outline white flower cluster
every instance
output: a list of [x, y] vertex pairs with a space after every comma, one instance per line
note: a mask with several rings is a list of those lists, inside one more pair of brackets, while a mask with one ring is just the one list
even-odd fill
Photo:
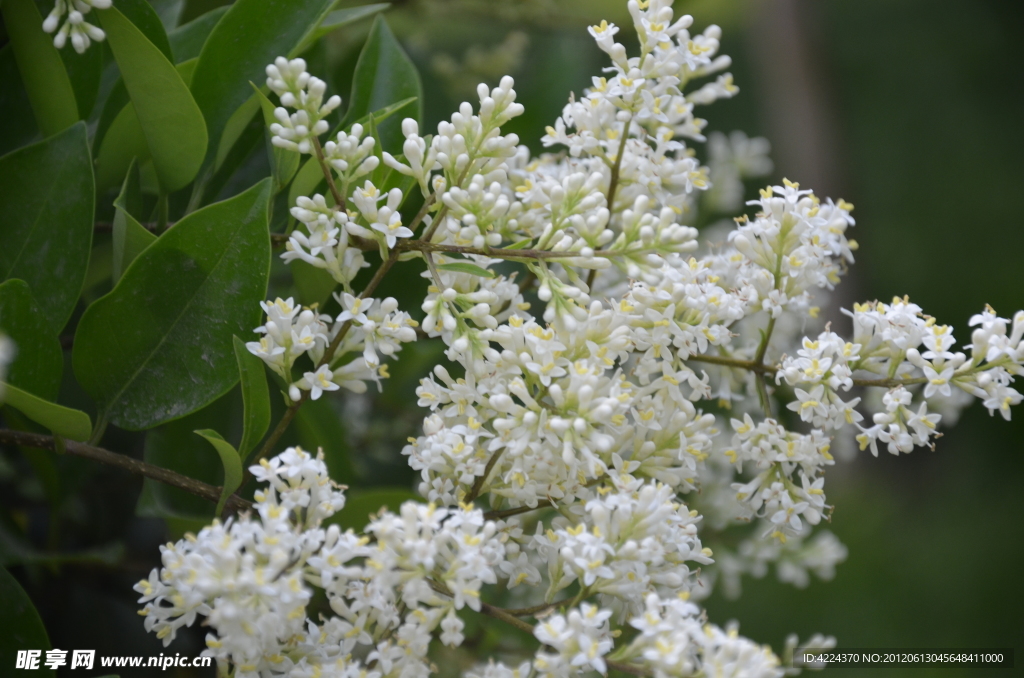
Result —
[[[906, 299], [854, 306], [850, 338], [816, 322], [820, 306], [854, 257], [852, 204], [819, 197], [789, 180], [764, 188], [752, 211], [704, 246], [695, 227], [698, 208], [720, 213], [741, 206], [744, 180], [772, 171], [765, 140], [711, 134], [707, 168], [688, 144], [703, 141], [706, 124], [693, 108], [736, 93], [715, 27], [691, 34], [691, 17], [675, 18], [668, 0], [628, 0], [641, 54], [631, 57], [605, 21], [589, 30], [613, 65], [580, 99], [572, 98], [542, 142], [566, 152], [535, 157], [501, 126], [522, 112], [510, 77], [478, 89], [478, 107], [466, 102], [431, 135], [420, 136], [418, 122], [405, 119], [402, 155], [387, 154], [358, 124], [322, 146], [327, 194], [299, 198], [291, 213], [298, 222], [282, 258], [323, 268], [342, 287], [333, 316], [280, 300], [266, 303], [262, 339], [247, 346], [287, 382], [292, 403], [344, 387], [358, 392], [387, 374], [383, 360], [417, 337], [416, 322], [391, 299], [373, 300], [376, 283], [397, 262], [421, 257], [426, 265], [422, 333], [443, 340], [449, 364], [436, 366], [415, 391], [428, 416], [404, 450], [428, 505], [411, 502], [372, 518], [361, 536], [321, 525], [329, 483], [310, 456], [291, 449], [256, 474], [274, 485], [256, 499], [262, 523], [244, 517], [165, 550], [165, 570], [146, 584], [148, 627], [167, 636], [202, 614], [215, 631], [210, 652], [236, 665], [236, 676], [417, 678], [431, 673], [431, 638], [456, 648], [466, 639], [464, 616], [474, 611], [510, 624], [542, 644], [531, 660], [512, 668], [494, 660], [467, 675], [484, 678], [564, 677], [613, 670], [656, 676], [779, 676], [793, 673], [771, 650], [708, 622], [697, 604], [717, 585], [736, 595], [743, 576], [763, 577], [771, 565], [781, 580], [797, 585], [832, 576], [847, 550], [821, 523], [830, 519], [824, 484], [836, 436], [856, 435], [862, 447], [900, 453], [927, 444], [972, 397], [1006, 418], [1022, 398], [1011, 382], [1024, 371], [1024, 311], [1006, 321], [990, 309], [972, 318], [971, 356], [953, 351], [953, 333]], [[281, 60], [267, 70], [283, 107], [273, 128], [277, 144], [309, 153], [328, 129], [323, 117], [336, 103], [300, 61]], [[404, 192], [373, 183], [379, 164], [415, 180], [424, 204], [410, 220]], [[375, 280], [357, 296], [352, 281], [377, 249], [383, 260]], [[309, 587], [323, 588], [332, 615], [313, 620]], [[246, 598], [242, 580], [264, 588]]]
[[[245, 347], [289, 383], [289, 397], [295, 402], [301, 398], [301, 391], [309, 391], [312, 399], [317, 399], [326, 391], [333, 391], [343, 387], [355, 393], [365, 392], [367, 380], [380, 384], [380, 379], [388, 376], [386, 365], [381, 362], [380, 354], [390, 358], [401, 350], [401, 344], [415, 341], [417, 323], [406, 313], [398, 310], [395, 298], [381, 300], [357, 297], [346, 292], [334, 295], [344, 310], [334, 319], [313, 309], [297, 306], [292, 298], [261, 302], [267, 318], [265, 324], [254, 330], [263, 335], [259, 342], [248, 342]], [[296, 359], [307, 353], [314, 368], [295, 381], [292, 374]], [[330, 360], [325, 360], [326, 349], [337, 343]], [[342, 339], [336, 341], [344, 329]]]
[[[255, 478], [270, 485], [256, 494], [256, 515], [219, 522], [162, 549], [163, 565], [137, 584], [146, 628], [169, 645], [180, 628], [194, 624], [200, 614], [209, 628], [204, 654], [235, 665], [237, 678], [273, 676], [356, 678], [368, 675], [428, 676], [430, 671], [425, 655], [432, 631], [440, 627], [450, 645], [462, 643], [462, 621], [452, 612], [465, 606], [480, 610], [480, 585], [496, 581], [495, 567], [503, 560], [504, 550], [495, 522], [484, 521], [482, 510], [469, 508], [447, 509], [406, 502], [398, 514], [383, 513], [366, 527], [366, 537], [325, 522], [345, 506], [344, 489], [331, 483], [322, 456], [313, 457], [299, 448], [291, 448], [275, 458], [250, 468]], [[323, 591], [333, 614], [316, 624], [306, 616], [315, 588]], [[362, 645], [366, 663], [351, 656]]]
[[[323, 99], [326, 89], [326, 82], [307, 73], [305, 60], [298, 58], [291, 60], [279, 56], [273, 64], [266, 66], [266, 85], [280, 98], [281, 106], [275, 109], [274, 114], [277, 122], [271, 125], [272, 142], [275, 146], [305, 154], [313, 153], [313, 145], [317, 138], [328, 130], [329, 124], [324, 118], [341, 104], [341, 98], [334, 94], [325, 103]], [[289, 114], [288, 109], [294, 109], [294, 113]]]
[[80, 54], [85, 52], [93, 41], [102, 42], [106, 37], [103, 30], [85, 20], [85, 16], [94, 8], [102, 10], [112, 7], [112, 0], [56, 0], [53, 8], [44, 21], [41, 28], [47, 33], [55, 33], [53, 43], [57, 49], [63, 48], [70, 37], [73, 48]]

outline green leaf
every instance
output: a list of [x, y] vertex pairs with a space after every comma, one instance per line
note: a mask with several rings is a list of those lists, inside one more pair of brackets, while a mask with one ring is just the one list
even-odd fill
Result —
[[0, 8], [28, 96], [41, 132], [44, 137], [52, 136], [72, 125], [79, 120], [78, 106], [70, 79], [59, 53], [53, 45], [52, 37], [42, 30], [43, 19], [32, 0], [4, 0]]
[[377, 3], [366, 5], [339, 9], [329, 13], [320, 24], [304, 41], [296, 51], [301, 54], [319, 39], [343, 27], [374, 15], [390, 7], [390, 3]]
[[[299, 196], [308, 196], [315, 192], [318, 186], [324, 182], [322, 171], [316, 158], [311, 158], [304, 163], [292, 183], [289, 193], [289, 205], [293, 205]], [[347, 125], [340, 125], [331, 132], [329, 136], [334, 137], [343, 129], [349, 132], [355, 124], [360, 124], [366, 127], [372, 122], [378, 125], [402, 109], [418, 101], [415, 97], [410, 97], [369, 114]]]
[[[18, 650], [41, 650], [45, 659], [45, 651], [52, 648], [43, 623], [31, 600], [15, 578], [4, 568], [0, 566], [0, 607], [4, 612], [0, 616], [0, 656], [11, 671]], [[46, 667], [41, 660], [38, 670], [29, 672], [34, 676], [47, 676], [51, 678], [55, 675], [54, 671]]]
[[159, 16], [148, 0], [117, 0], [115, 4], [117, 8], [142, 34], [150, 42], [170, 61], [175, 61], [167, 33]]
[[[422, 123], [422, 85], [416, 68], [396, 39], [383, 17], [378, 15], [375, 19], [369, 35], [356, 64], [349, 104], [343, 124], [351, 123], [375, 111], [409, 98], [416, 97], [414, 108], [408, 116]], [[381, 126], [380, 133], [384, 149], [393, 152], [400, 149], [403, 137], [398, 119]]]
[[423, 499], [408, 489], [396, 488], [379, 488], [381, 489], [353, 490], [346, 493], [346, 502], [344, 508], [326, 521], [329, 524], [336, 524], [343, 530], [352, 529], [360, 533], [370, 521], [369, 516], [374, 515], [385, 509], [397, 514], [402, 504], [407, 501], [416, 501], [422, 503]]
[[232, 340], [238, 368], [244, 408], [242, 440], [239, 445], [239, 453], [244, 460], [249, 453], [263, 437], [269, 427], [271, 416], [271, 407], [268, 382], [263, 361], [248, 351], [243, 341], [236, 336]]
[[238, 453], [231, 444], [224, 440], [222, 436], [213, 429], [201, 429], [193, 432], [211, 443], [218, 453], [223, 469], [223, 478], [222, 491], [215, 510], [215, 515], [220, 515], [227, 500], [241, 485], [243, 477], [242, 461]]
[[187, 215], [135, 258], [111, 293], [89, 306], [79, 322], [73, 353], [73, 367], [80, 384], [117, 426], [138, 431], [183, 416], [213, 401], [237, 382], [238, 374], [233, 355], [232, 336], [250, 332], [259, 318], [259, 302], [265, 298], [270, 265], [270, 247], [267, 214], [271, 180], [266, 179], [244, 193]]
[[527, 238], [517, 242], [506, 247], [506, 249], [525, 249], [529, 247], [533, 242], [533, 238]]
[[198, 17], [192, 21], [171, 31], [168, 36], [173, 54], [177, 63], [198, 57], [207, 39], [216, 25], [228, 10], [230, 6], [223, 6], [214, 9]]
[[105, 131], [96, 159], [96, 180], [97, 188], [101, 193], [114, 187], [126, 177], [126, 171], [133, 161], [146, 162], [150, 160], [151, 156], [145, 134], [131, 102], [128, 102]]
[[438, 264], [437, 269], [442, 270], [468, 274], [481, 277], [493, 278], [496, 274], [492, 271], [473, 264], [461, 262]]
[[214, 169], [219, 170], [260, 109], [260, 103], [255, 96], [251, 96], [237, 109], [227, 121], [220, 139], [214, 161]]
[[116, 210], [113, 221], [112, 234], [113, 255], [112, 276], [115, 284], [119, 281], [124, 271], [136, 257], [157, 239], [156, 235], [143, 227], [136, 217], [142, 213], [142, 196], [140, 182], [140, 176], [136, 162], [133, 160], [130, 166], [121, 191], [114, 204]]
[[[232, 389], [229, 393], [196, 412], [148, 431], [145, 436], [144, 461], [214, 485], [221, 483], [223, 468], [219, 458], [211, 454], [207, 443], [197, 437], [193, 431], [217, 427], [228, 441], [239, 440], [242, 404], [238, 389]], [[137, 509], [141, 515], [208, 521], [214, 516], [214, 505], [208, 501], [179, 489], [146, 479]]]
[[0, 284], [0, 328], [14, 341], [17, 348], [16, 358], [10, 366], [7, 382], [47, 400], [55, 400], [59, 389], [63, 367], [63, 355], [57, 335], [47, 324], [39, 310], [27, 284], [23, 280], [12, 279]]
[[96, 46], [79, 55], [73, 48], [65, 48], [58, 51], [63, 63], [75, 95], [79, 119], [88, 120], [95, 105], [102, 77], [103, 67], [103, 47]]
[[201, 51], [191, 90], [204, 117], [212, 144], [208, 156], [215, 154], [229, 119], [250, 97], [249, 81], [262, 82], [265, 78], [265, 67], [277, 57], [291, 54], [329, 11], [335, 0], [237, 0], [213, 29]]
[[0, 120], [5, 121], [0, 133], [0, 156], [29, 142], [38, 134], [38, 128], [28, 95], [18, 68], [12, 45], [9, 43], [0, 49]]
[[196, 176], [207, 149], [207, 133], [202, 114], [180, 74], [167, 57], [116, 8], [98, 11], [108, 42], [116, 60], [148, 146], [162, 189], [169, 193], [185, 186]]
[[4, 404], [13, 407], [30, 419], [52, 431], [54, 435], [82, 442], [87, 441], [92, 433], [92, 424], [88, 415], [84, 412], [49, 402], [9, 384], [2, 385]]
[[56, 136], [20, 149], [0, 158], [0, 258], [0, 280], [17, 278], [27, 281], [52, 333], [57, 333], [63, 328], [78, 300], [87, 270], [93, 231], [94, 186], [85, 123], [78, 123]]
[[275, 181], [275, 194], [281, 191], [291, 180], [299, 168], [301, 157], [298, 152], [274, 146], [270, 141], [269, 126], [277, 120], [274, 116], [275, 106], [270, 100], [254, 83], [250, 83], [255, 91], [255, 96], [261, 106], [265, 123], [268, 128], [265, 132], [268, 154], [270, 158], [272, 171]]

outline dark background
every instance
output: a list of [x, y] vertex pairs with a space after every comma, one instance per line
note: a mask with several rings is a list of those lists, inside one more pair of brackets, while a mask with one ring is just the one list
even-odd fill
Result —
[[[698, 30], [713, 22], [724, 27], [723, 52], [732, 55], [740, 97], [702, 110], [711, 130], [742, 129], [771, 138], [777, 173], [856, 205], [857, 264], [836, 295], [841, 303], [905, 294], [967, 340], [967, 319], [989, 303], [1006, 318], [1024, 305], [1021, 263], [1024, 228], [1018, 205], [1024, 185], [1024, 10], [1011, 0], [704, 0], [676, 3], [676, 11], [694, 13]], [[743, 634], [780, 649], [787, 633], [836, 635], [841, 647], [1024, 647], [1024, 460], [1024, 413], [1008, 424], [976, 405], [938, 442], [936, 452], [921, 450], [900, 458], [862, 454], [830, 475], [829, 501], [836, 506], [831, 528], [851, 550], [834, 579], [798, 590], [773, 580], [745, 581], [743, 598], [730, 602], [717, 595], [707, 603], [712, 621], [741, 620]], [[159, 654], [161, 645], [143, 631], [130, 585], [158, 563], [158, 545], [188, 524], [134, 516], [141, 485], [135, 478], [76, 459], [62, 459], [53, 467], [6, 449], [0, 459], [0, 552], [13, 564], [26, 543], [39, 552], [74, 551], [76, 559], [23, 558], [10, 568], [36, 601], [56, 648], [96, 648], [100, 654]], [[524, 142], [533, 145], [558, 114], [570, 91], [580, 92], [605, 63], [584, 29], [604, 16], [629, 30], [623, 1], [419, 1], [400, 2], [387, 16], [424, 76], [426, 130], [451, 113], [475, 83], [511, 71], [528, 113], [514, 123]], [[365, 430], [345, 432], [348, 448], [361, 453], [350, 460], [360, 486], [393, 485], [412, 478], [398, 452], [422, 416], [409, 394], [431, 364], [434, 348], [404, 352], [385, 390], [364, 414]], [[344, 31], [310, 60], [344, 96], [367, 25]], [[520, 59], [464, 58], [469, 49], [489, 50], [520, 30], [527, 40]], [[114, 430], [104, 440], [105, 447], [140, 456], [142, 438]], [[913, 670], [915, 676], [968, 676], [980, 671], [952, 667]], [[201, 649], [201, 632], [183, 638], [169, 650], [194, 655]], [[180, 17], [188, 19], [219, 3], [188, 1]], [[45, 499], [59, 486], [58, 530]], [[384, 294], [408, 294], [413, 281], [400, 279]], [[154, 3], [173, 22], [175, 2]], [[906, 670], [869, 669], [872, 676], [902, 675]], [[174, 670], [155, 675], [187, 676]]]

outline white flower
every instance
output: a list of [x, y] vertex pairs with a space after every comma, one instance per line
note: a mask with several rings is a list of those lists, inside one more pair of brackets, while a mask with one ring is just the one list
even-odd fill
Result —
[[[103, 30], [86, 21], [84, 17], [94, 8], [102, 10], [112, 6], [112, 0], [56, 0], [55, 5], [42, 24], [43, 30], [47, 33], [55, 33], [53, 43], [57, 49], [63, 48], [69, 36], [76, 52], [83, 53], [87, 50], [92, 41], [101, 42], [106, 38]], [[61, 25], [61, 20], [66, 14], [67, 17]]]

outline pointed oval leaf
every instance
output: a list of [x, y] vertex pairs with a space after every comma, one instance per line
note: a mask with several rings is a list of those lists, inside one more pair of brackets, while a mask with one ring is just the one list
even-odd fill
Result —
[[242, 340], [236, 336], [232, 340], [238, 366], [243, 402], [243, 434], [238, 450], [243, 460], [263, 437], [269, 427], [271, 416], [271, 407], [269, 390], [264, 363], [258, 358], [249, 352]]
[[334, 4], [335, 0], [237, 0], [212, 30], [201, 51], [191, 89], [206, 121], [211, 143], [211, 154], [216, 151], [228, 120], [251, 96], [249, 81], [261, 82], [266, 78], [265, 69], [276, 57], [289, 55], [318, 24]]
[[88, 415], [84, 412], [49, 402], [7, 383], [0, 386], [3, 391], [4, 404], [13, 407], [30, 419], [47, 428], [55, 435], [82, 442], [87, 441], [92, 433], [92, 424]]
[[453, 263], [441, 264], [437, 265], [438, 269], [452, 272], [463, 273], [480, 277], [494, 278], [496, 274], [492, 271], [467, 262], [454, 262]]
[[173, 54], [168, 36], [159, 15], [148, 0], [117, 0], [115, 4], [118, 10], [169, 60], [173, 60]]
[[206, 41], [216, 25], [228, 10], [229, 6], [218, 7], [171, 31], [168, 36], [176, 64], [197, 57], [198, 57]]
[[[422, 86], [418, 71], [393, 34], [383, 16], [378, 15], [375, 19], [369, 35], [360, 54], [354, 71], [351, 95], [343, 124], [349, 124], [371, 113], [406, 99], [415, 97], [416, 101], [406, 115], [422, 123]], [[402, 135], [400, 121], [396, 119], [380, 125], [380, 140], [385, 150], [395, 153], [401, 148]]]
[[8, 43], [0, 49], [0, 120], [4, 120], [4, 125], [0, 132], [0, 156], [28, 143], [38, 134], [38, 126], [27, 91], [19, 71], [12, 44]]
[[103, 72], [103, 50], [100, 46], [93, 49], [87, 49], [85, 53], [80, 54], [72, 48], [66, 48], [58, 50], [74, 92], [80, 119], [88, 120], [96, 103]]
[[[40, 650], [44, 653], [51, 648], [49, 639], [40, 617], [29, 597], [17, 581], [4, 567], [0, 567], [0, 607], [5, 611], [0, 616], [0, 654], [8, 664], [8, 670], [13, 672], [14, 658], [19, 650]], [[27, 675], [52, 677], [56, 673], [41, 662], [38, 670], [32, 671]]]
[[301, 156], [298, 152], [275, 146], [270, 142], [269, 128], [276, 120], [274, 116], [275, 106], [270, 100], [254, 83], [250, 83], [255, 91], [255, 96], [261, 107], [263, 114], [264, 122], [268, 129], [266, 132], [267, 148], [275, 183], [275, 193], [280, 192], [291, 180], [299, 168]]
[[201, 429], [193, 432], [209, 442], [217, 452], [223, 468], [223, 481], [221, 495], [215, 510], [215, 515], [220, 515], [227, 500], [241, 485], [243, 477], [242, 463], [239, 454], [230, 443], [223, 439], [222, 435], [211, 429]]
[[114, 203], [115, 213], [112, 230], [112, 246], [113, 250], [112, 273], [113, 282], [116, 284], [127, 267], [137, 256], [157, 239], [156, 235], [142, 226], [136, 217], [140, 212], [142, 201], [140, 173], [136, 162], [132, 160], [120, 194]]
[[18, 278], [27, 282], [48, 325], [55, 334], [63, 328], [76, 304], [87, 272], [93, 232], [94, 194], [92, 167], [84, 123], [78, 123], [54, 137], [20, 149], [0, 158], [0, 252], [0, 280]]
[[[154, 428], [145, 434], [144, 461], [214, 485], [222, 482], [222, 465], [219, 459], [211, 453], [208, 444], [195, 435], [194, 430], [218, 427], [229, 442], [239, 440], [242, 404], [238, 389], [233, 389], [224, 396], [203, 408], [189, 415]], [[214, 515], [214, 505], [207, 500], [170, 486], [147, 479], [143, 487], [149, 503], [145, 508], [150, 515], [208, 522]]]
[[311, 34], [307, 36], [303, 43], [296, 51], [301, 54], [319, 39], [343, 27], [370, 17], [389, 8], [391, 3], [375, 3], [373, 4], [343, 8], [331, 11]]
[[137, 27], [115, 8], [98, 11], [101, 22], [147, 142], [162, 189], [168, 193], [186, 186], [197, 173], [207, 150], [207, 133], [202, 114], [182, 77], [171, 62]]
[[130, 264], [113, 291], [90, 306], [80, 319], [73, 352], [73, 366], [79, 382], [117, 426], [139, 431], [185, 415], [215, 400], [239, 380], [233, 353], [232, 335], [250, 333], [259, 318], [259, 302], [265, 298], [270, 264], [268, 205], [272, 183], [268, 178], [242, 194], [192, 213], [175, 224]]
[[52, 36], [46, 34], [42, 29], [43, 20], [32, 0], [4, 0], [0, 8], [28, 96], [40, 129], [44, 137], [52, 136], [79, 121], [78, 106], [70, 79], [59, 53], [53, 45]]
[[63, 355], [57, 335], [47, 324], [39, 310], [27, 284], [23, 280], [12, 279], [0, 284], [0, 329], [14, 341], [17, 348], [16, 359], [11, 363], [7, 377], [9, 383], [51, 401], [57, 398], [63, 367]]

